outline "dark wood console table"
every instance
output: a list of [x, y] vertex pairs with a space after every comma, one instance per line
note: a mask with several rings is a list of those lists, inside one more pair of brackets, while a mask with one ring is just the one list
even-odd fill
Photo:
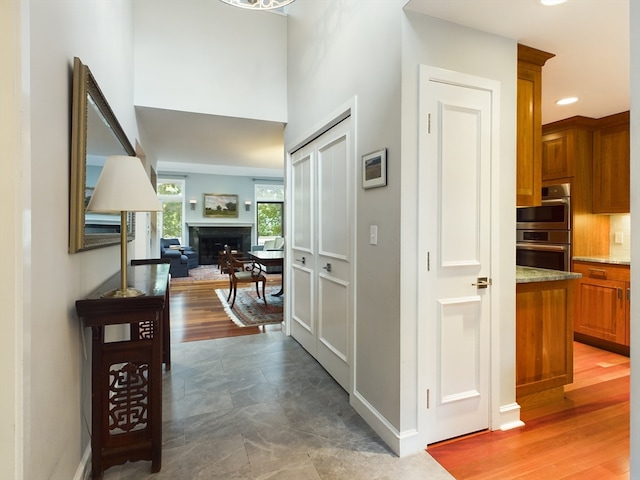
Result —
[[[92, 479], [101, 479], [105, 469], [129, 461], [150, 460], [153, 474], [161, 470], [162, 416], [162, 363], [170, 370], [169, 305], [169, 264], [131, 266], [127, 272], [129, 285], [145, 292], [143, 296], [127, 298], [101, 298], [101, 294], [120, 287], [120, 274], [116, 274], [85, 299], [76, 301], [76, 309], [85, 326], [92, 328]], [[105, 328], [110, 325], [123, 325], [129, 324], [130, 340], [105, 342]]]

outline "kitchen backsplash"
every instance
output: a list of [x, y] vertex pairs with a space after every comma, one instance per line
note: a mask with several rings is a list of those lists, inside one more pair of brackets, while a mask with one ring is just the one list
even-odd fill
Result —
[[630, 259], [630, 244], [631, 240], [630, 229], [630, 215], [628, 214], [610, 215], [610, 256], [613, 258], [619, 258]]

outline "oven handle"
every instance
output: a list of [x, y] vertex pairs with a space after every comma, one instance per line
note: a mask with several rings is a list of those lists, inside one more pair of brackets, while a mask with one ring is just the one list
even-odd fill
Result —
[[517, 243], [516, 248], [527, 250], [537, 250], [557, 252], [564, 252], [568, 250], [568, 245], [559, 245], [555, 244], [551, 245], [547, 244], [534, 244], [526, 243], [528, 244]]
[[543, 199], [541, 202], [542, 205], [568, 205], [569, 201], [568, 198], [564, 197], [562, 198], [557, 198]]

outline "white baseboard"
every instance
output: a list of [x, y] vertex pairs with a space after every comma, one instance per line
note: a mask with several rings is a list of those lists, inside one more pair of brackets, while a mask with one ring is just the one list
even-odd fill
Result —
[[350, 397], [350, 403], [357, 412], [382, 439], [397, 456], [402, 457], [426, 450], [426, 446], [420, 443], [417, 430], [412, 430], [404, 432], [400, 432], [390, 423], [360, 394], [356, 391]]
[[83, 455], [79, 465], [73, 478], [73, 480], [89, 480], [91, 473], [91, 445], [89, 444], [86, 448]]
[[500, 408], [500, 412], [499, 429], [504, 431], [512, 429], [521, 427], [525, 425], [520, 418], [520, 410], [521, 408], [519, 404], [514, 402], [510, 404], [501, 406]]

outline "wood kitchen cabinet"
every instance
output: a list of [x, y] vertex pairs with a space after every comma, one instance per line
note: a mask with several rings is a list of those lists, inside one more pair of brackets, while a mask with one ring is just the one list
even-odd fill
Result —
[[[569, 178], [578, 177], [576, 187], [584, 187], [586, 182], [592, 177], [592, 156], [593, 130], [595, 126], [596, 120], [591, 118], [581, 116], [577, 116], [547, 124], [542, 127], [542, 183], [558, 183], [558, 181], [566, 182]], [[588, 196], [591, 197], [591, 182], [586, 185], [588, 189]]]
[[624, 112], [599, 119], [599, 128], [595, 131], [593, 144], [594, 148], [593, 169], [594, 180], [593, 187], [593, 213], [630, 213], [630, 143], [629, 112]]
[[581, 116], [575, 116], [542, 126], [542, 186], [559, 183], [571, 183], [571, 192], [572, 256], [603, 256], [609, 254], [609, 238], [610, 224], [608, 216], [593, 214], [593, 142], [593, 133], [598, 127], [599, 120]]
[[525, 407], [563, 399], [564, 385], [573, 382], [573, 333], [575, 280], [561, 280], [516, 284], [516, 397], [521, 406]]
[[582, 274], [576, 294], [576, 312], [574, 324], [574, 335], [576, 340], [609, 350], [628, 355], [629, 350], [630, 304], [630, 267], [623, 265], [619, 265], [574, 261], [574, 271]]
[[575, 176], [575, 132], [572, 130], [558, 132], [547, 134], [543, 133], [542, 142], [542, 180], [546, 181], [562, 179]]
[[541, 204], [541, 144], [542, 130], [541, 100], [542, 66], [555, 55], [519, 44], [518, 49], [517, 98], [517, 182], [516, 189], [517, 193], [516, 206], [533, 206]]

